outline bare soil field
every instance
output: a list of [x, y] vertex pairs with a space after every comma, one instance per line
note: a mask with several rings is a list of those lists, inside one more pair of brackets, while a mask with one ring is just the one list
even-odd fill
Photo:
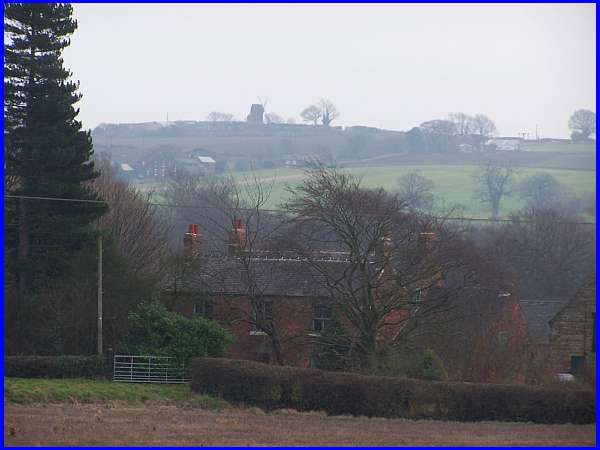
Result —
[[330, 417], [320, 413], [301, 413], [289, 410], [281, 410], [266, 414], [258, 409], [228, 409], [218, 412], [160, 404], [85, 404], [17, 405], [4, 402], [4, 438], [6, 446], [29, 446], [38, 445], [85, 446], [108, 445], [131, 446], [181, 446], [314, 445], [444, 446], [595, 446], [595, 425], [548, 425], [493, 422], [469, 423], [372, 418], [358, 418], [342, 416]]

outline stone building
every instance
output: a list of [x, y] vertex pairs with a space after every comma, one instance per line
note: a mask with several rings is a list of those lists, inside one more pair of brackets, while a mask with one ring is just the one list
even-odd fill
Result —
[[596, 310], [596, 288], [595, 279], [590, 281], [576, 293], [572, 300], [567, 303], [549, 322], [550, 330], [549, 349], [551, 369], [555, 373], [569, 373], [576, 375], [586, 372], [595, 373], [595, 362], [596, 352], [595, 348]]

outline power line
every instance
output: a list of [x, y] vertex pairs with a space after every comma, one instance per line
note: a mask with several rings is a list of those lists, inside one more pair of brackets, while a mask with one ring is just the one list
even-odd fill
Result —
[[[29, 200], [80, 203], [103, 204], [107, 205], [114, 204], [136, 204], [136, 202], [130, 201], [97, 200], [55, 197], [33, 196], [16, 195], [4, 194], [5, 198]], [[191, 205], [187, 205], [168, 203], [160, 203], [148, 202], [149, 205], [159, 207], [181, 208], [194, 209], [205, 209], [241, 211], [262, 212], [278, 214], [287, 213], [287, 211], [280, 209], [271, 209], [263, 208], [259, 209], [253, 208], [236, 208], [228, 206]], [[437, 220], [446, 220], [472, 222], [514, 223], [534, 223], [534, 221], [502, 218], [495, 218], [449, 217], [430, 216]], [[550, 221], [552, 223], [570, 225], [586, 225], [595, 226], [597, 222]], [[373, 214], [359, 214], [362, 216], [377, 216]]]

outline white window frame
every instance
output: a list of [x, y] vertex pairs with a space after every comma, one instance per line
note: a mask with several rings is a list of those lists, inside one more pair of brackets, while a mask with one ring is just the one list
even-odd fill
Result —
[[[323, 332], [327, 327], [328, 323], [330, 323], [332, 319], [333, 311], [331, 306], [323, 303], [318, 303], [313, 306], [312, 332], [317, 335]], [[321, 328], [317, 331], [315, 324], [320, 323]], [[328, 314], [323, 314], [324, 311], [328, 311]], [[319, 311], [321, 315], [317, 315], [317, 311]]]
[[[273, 321], [273, 300], [262, 300], [264, 301], [259, 301], [257, 306], [259, 310], [258, 313], [261, 317], [260, 316], [261, 321], [265, 322], [269, 321]], [[259, 322], [259, 318], [254, 317], [255, 321], [250, 324], [250, 335], [266, 335], [266, 332], [258, 329], [255, 322]], [[269, 307], [270, 311], [267, 311], [267, 304]], [[254, 316], [254, 311], [252, 313]]]

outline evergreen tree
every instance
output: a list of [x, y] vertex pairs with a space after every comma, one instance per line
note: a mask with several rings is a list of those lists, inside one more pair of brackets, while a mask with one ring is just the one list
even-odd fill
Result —
[[[69, 37], [76, 29], [78, 24], [72, 18], [72, 7], [68, 4], [36, 4], [10, 3], [4, 5], [5, 29], [5, 93], [4, 102], [5, 124], [5, 194], [20, 196], [97, 200], [89, 185], [98, 175], [91, 158], [93, 153], [91, 136], [76, 118], [80, 111], [73, 106], [82, 98], [78, 91], [79, 84], [70, 80], [72, 73], [63, 66], [62, 50], [70, 44]], [[96, 203], [28, 200], [21, 199], [5, 199], [5, 213], [11, 218], [4, 224], [9, 263], [8, 268], [17, 283], [20, 297], [40, 286], [43, 281], [60, 275], [70, 255], [94, 242], [93, 222], [105, 211], [105, 205]]]

